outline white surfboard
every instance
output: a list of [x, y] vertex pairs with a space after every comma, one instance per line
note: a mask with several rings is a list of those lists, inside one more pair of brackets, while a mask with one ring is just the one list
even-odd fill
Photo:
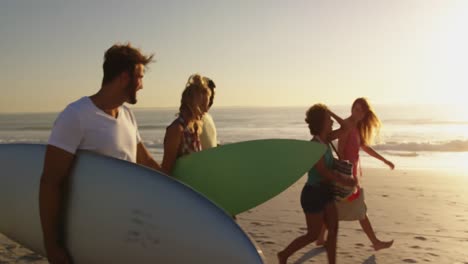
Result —
[[[185, 185], [165, 175], [150, 169], [127, 162], [87, 152], [79, 152], [71, 175], [65, 225], [67, 246], [76, 264], [110, 263], [263, 263], [262, 258], [254, 244], [236, 223], [225, 212], [203, 196]], [[21, 144], [5, 144], [0, 146], [0, 232], [38, 253], [45, 255], [39, 213], [39, 183], [44, 161], [45, 145]]]

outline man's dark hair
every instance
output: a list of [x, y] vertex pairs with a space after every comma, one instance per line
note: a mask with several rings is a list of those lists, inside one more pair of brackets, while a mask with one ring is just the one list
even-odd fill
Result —
[[207, 77], [208, 81], [207, 79], [207, 85], [210, 90], [211, 90], [211, 94], [209, 103], [209, 107], [211, 107], [213, 104], [215, 92], [214, 90], [216, 87], [216, 86], [213, 80], [212, 80], [208, 78]]
[[109, 48], [105, 53], [104, 57], [103, 70], [104, 74], [103, 78], [102, 85], [104, 85], [112, 81], [112, 80], [123, 72], [129, 72], [131, 79], [135, 70], [136, 65], [141, 64], [146, 65], [153, 61], [154, 54], [150, 54], [149, 56], [143, 55], [139, 49], [132, 47], [130, 43], [125, 44], [116, 44]]

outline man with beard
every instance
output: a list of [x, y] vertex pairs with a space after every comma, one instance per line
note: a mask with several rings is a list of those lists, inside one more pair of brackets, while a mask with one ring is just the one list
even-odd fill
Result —
[[45, 247], [50, 264], [72, 263], [64, 242], [63, 227], [63, 203], [66, 190], [65, 185], [77, 150], [82, 149], [144, 165], [159, 170], [160, 166], [151, 156], [142, 142], [133, 113], [124, 103], [135, 104], [137, 100], [136, 95], [137, 91], [143, 88], [143, 79], [146, 65], [153, 61], [153, 55], [146, 56], [129, 44], [124, 45], [114, 45], [105, 52], [103, 68], [104, 74], [101, 89], [95, 94], [91, 96], [86, 96], [68, 105], [59, 115], [54, 124], [47, 146], [40, 186], [39, 204], [41, 221]]

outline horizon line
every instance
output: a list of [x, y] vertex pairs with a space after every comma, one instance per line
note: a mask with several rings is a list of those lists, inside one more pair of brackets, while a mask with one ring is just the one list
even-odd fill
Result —
[[[214, 106], [211, 108], [216, 109], [220, 109], [249, 108], [253, 109], [266, 108], [300, 108], [302, 107], [307, 108], [314, 104], [309, 105], [236, 105]], [[412, 103], [397, 102], [395, 103], [372, 103], [373, 106], [436, 106], [448, 106], [453, 105], [448, 103], [424, 103], [420, 102]], [[135, 111], [156, 110], [163, 110], [176, 109], [180, 106], [156, 106], [152, 107], [146, 106], [134, 106], [127, 104], [125, 104]], [[61, 112], [63, 109], [59, 110], [48, 110], [32, 112], [33, 111], [14, 111], [0, 112], [0, 115], [15, 114], [52, 114]], [[339, 104], [327, 104], [330, 108], [337, 107], [350, 107], [351, 104], [345, 104], [341, 103]]]

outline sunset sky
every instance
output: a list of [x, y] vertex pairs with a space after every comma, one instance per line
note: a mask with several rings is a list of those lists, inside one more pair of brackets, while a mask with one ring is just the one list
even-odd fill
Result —
[[103, 55], [106, 49], [116, 42], [130, 42], [145, 53], [155, 53], [157, 62], [150, 65], [144, 80], [144, 89], [138, 93], [138, 107], [170, 107], [179, 105], [182, 90], [189, 75], [198, 72], [213, 78], [218, 87], [215, 106], [304, 106], [319, 102], [330, 104], [351, 104], [356, 97], [367, 96], [374, 104], [442, 104], [463, 105], [467, 99], [463, 95], [468, 86], [468, 1], [457, 0], [319, 1], [256, 1], [252, 0], [228, 1], [207, 0], [197, 1], [46, 1], [8, 0], [0, 2], [0, 113], [60, 111], [70, 102], [99, 90], [101, 84]]

